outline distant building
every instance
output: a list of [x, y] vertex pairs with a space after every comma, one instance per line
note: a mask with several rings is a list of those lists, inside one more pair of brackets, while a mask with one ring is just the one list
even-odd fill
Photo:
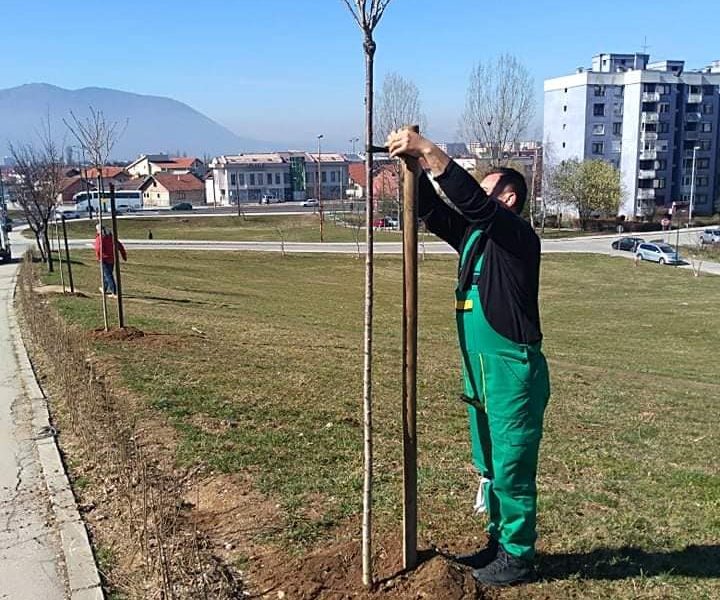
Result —
[[580, 160], [597, 159], [605, 160], [620, 169], [624, 190], [620, 213], [630, 218], [649, 216], [660, 210], [666, 210], [674, 201], [689, 202], [693, 185], [693, 162], [695, 162], [694, 185], [694, 213], [709, 214], [720, 211], [719, 145], [720, 137], [720, 60], [699, 71], [685, 71], [684, 61], [668, 60], [650, 63], [648, 54], [599, 54], [593, 58], [590, 70], [579, 68], [575, 74], [545, 80], [544, 137], [545, 160], [552, 163], [575, 158]]
[[463, 142], [443, 142], [436, 145], [452, 158], [461, 157], [466, 157], [470, 155], [470, 151], [467, 145]]
[[342, 154], [322, 153], [319, 171], [317, 155], [301, 152], [277, 152], [230, 155], [224, 155], [214, 158], [209, 165], [210, 173], [206, 181], [208, 202], [220, 205], [235, 205], [239, 203], [260, 202], [263, 196], [271, 196], [284, 201], [303, 200], [310, 197], [317, 197], [317, 179], [320, 174], [320, 190], [322, 199], [338, 199], [344, 196], [347, 185], [349, 163]]
[[189, 203], [196, 207], [206, 203], [205, 188], [205, 183], [197, 177], [191, 173], [174, 174], [161, 172], [146, 178], [138, 187], [143, 193], [143, 207], [170, 207], [182, 203]]
[[157, 173], [164, 172], [174, 174], [180, 174], [191, 173], [199, 177], [204, 177], [206, 169], [204, 164], [200, 159], [193, 157], [173, 157], [163, 154], [157, 154], [153, 155], [142, 155], [124, 169], [133, 177], [146, 177]]

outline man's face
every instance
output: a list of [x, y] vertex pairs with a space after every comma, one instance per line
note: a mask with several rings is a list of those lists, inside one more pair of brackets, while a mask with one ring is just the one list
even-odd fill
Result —
[[515, 206], [517, 201], [517, 197], [515, 191], [510, 186], [506, 186], [502, 189], [496, 189], [502, 175], [501, 173], [495, 173], [487, 176], [483, 179], [480, 185], [487, 195], [493, 197], [501, 202], [509, 209], [515, 211]]

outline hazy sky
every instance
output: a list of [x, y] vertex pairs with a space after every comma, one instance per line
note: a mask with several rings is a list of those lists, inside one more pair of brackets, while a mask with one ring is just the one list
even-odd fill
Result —
[[[325, 134], [327, 149], [348, 150], [350, 137], [363, 136], [363, 58], [360, 34], [341, 0], [228, 0], [221, 2], [70, 0], [0, 0], [3, 28], [0, 37], [0, 88], [32, 82], [46, 82], [70, 89], [97, 86], [171, 97], [187, 103], [243, 136], [310, 147], [317, 133]], [[578, 66], [586, 66], [597, 52], [640, 52], [646, 36], [652, 58], [686, 59], [687, 68], [699, 68], [720, 57], [716, 31], [720, 18], [719, 0], [634, 2], [630, 0], [595, 2], [573, 0], [493, 2], [484, 0], [393, 0], [377, 32], [376, 78], [379, 86], [386, 71], [397, 71], [419, 85], [430, 136], [442, 141], [455, 139], [470, 71], [475, 62], [509, 51], [517, 56], [535, 77], [538, 113], [533, 133], [540, 133], [542, 106], [542, 83], [545, 78], [570, 73]]]

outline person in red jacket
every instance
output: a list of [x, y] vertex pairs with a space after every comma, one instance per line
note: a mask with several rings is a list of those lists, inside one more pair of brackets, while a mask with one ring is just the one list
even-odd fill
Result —
[[[98, 224], [96, 228], [96, 235], [94, 245], [97, 260], [101, 261], [103, 277], [103, 286], [105, 293], [112, 295], [117, 295], [117, 290], [114, 275], [114, 239], [112, 233], [105, 227]], [[119, 253], [124, 261], [128, 261], [126, 251], [122, 243], [117, 240], [117, 246]]]

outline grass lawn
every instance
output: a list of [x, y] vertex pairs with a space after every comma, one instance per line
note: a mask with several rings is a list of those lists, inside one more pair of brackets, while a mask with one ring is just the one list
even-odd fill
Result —
[[[245, 218], [233, 216], [147, 218], [137, 217], [118, 219], [118, 235], [120, 239], [146, 239], [150, 230], [154, 239], [163, 240], [174, 239], [183, 240], [246, 241], [280, 241], [282, 232], [288, 242], [319, 242], [319, 215], [293, 215], [261, 216], [249, 215]], [[324, 237], [327, 242], [356, 242], [356, 229], [335, 224], [330, 217], [325, 215]], [[68, 235], [78, 238], [89, 238], [95, 235], [95, 222], [83, 221], [67, 222]], [[398, 241], [402, 238], [400, 232], [386, 231], [376, 231], [376, 240], [381, 241]], [[365, 237], [364, 230], [360, 229], [359, 234], [361, 243]]]
[[[720, 415], [717, 347], [720, 277], [693, 278], [692, 273], [599, 256], [551, 255], [543, 257], [542, 314], [553, 387], [540, 459], [539, 548], [545, 582], [499, 593], [499, 598], [720, 598]], [[289, 528], [277, 535], [296, 546], [318, 539], [360, 508], [361, 480], [362, 262], [350, 256], [148, 251], [135, 253], [123, 272], [128, 323], [145, 331], [172, 334], [97, 345], [97, 352], [116, 362], [123, 382], [169, 418], [180, 434], [179, 462], [203, 463], [220, 472], [253, 472], [258, 486], [282, 504]], [[467, 547], [482, 531], [483, 521], [470, 515], [477, 483], [468, 469], [469, 447], [464, 408], [457, 399], [460, 376], [452, 307], [455, 261], [435, 256], [420, 264], [419, 471], [421, 540]], [[401, 263], [399, 257], [377, 258], [375, 398], [377, 518], [380, 529], [400, 531], [402, 451], [399, 412], [399, 334]], [[66, 318], [89, 331], [102, 323], [98, 294], [88, 298], [55, 297], [54, 303]], [[97, 290], [97, 268], [88, 251], [76, 254], [75, 279], [81, 289]], [[195, 218], [175, 225], [193, 234]], [[175, 235], [159, 224], [154, 231]]]

